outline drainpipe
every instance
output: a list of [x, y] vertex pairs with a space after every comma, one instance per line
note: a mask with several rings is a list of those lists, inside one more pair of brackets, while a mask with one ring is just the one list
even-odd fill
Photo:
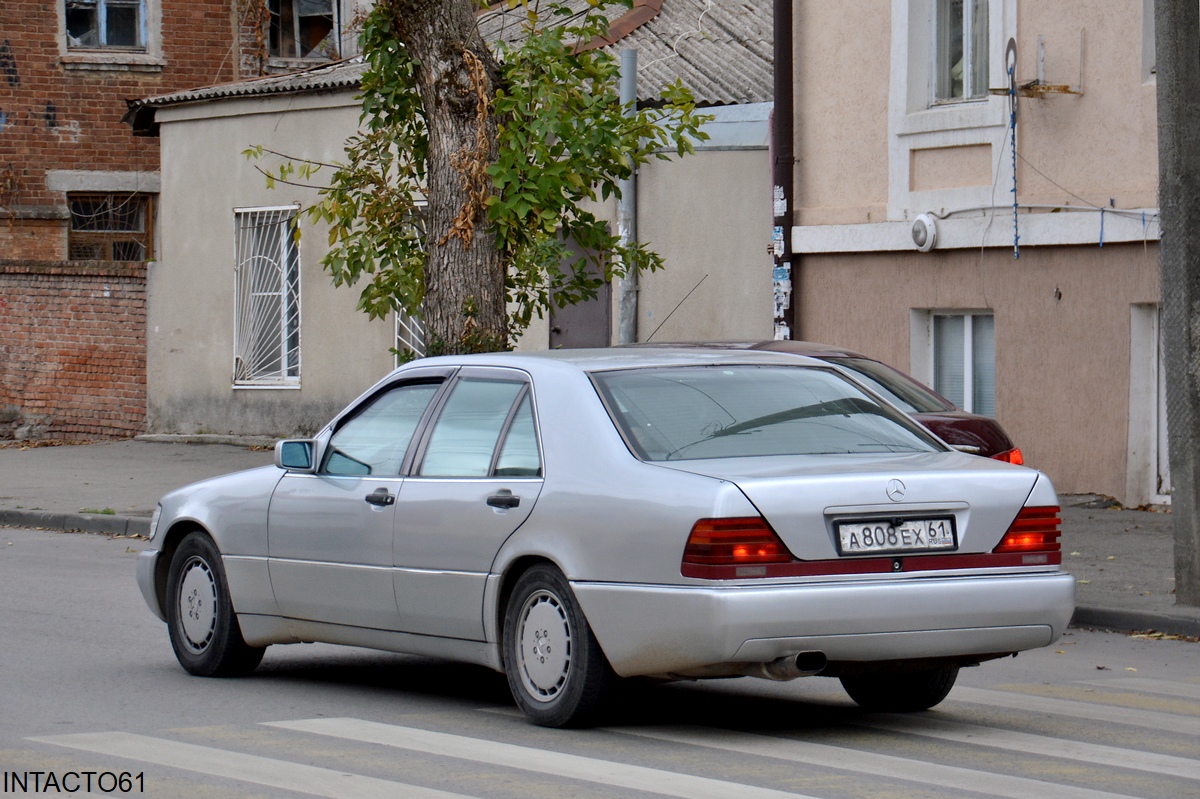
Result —
[[792, 0], [774, 0], [773, 12], [774, 44], [773, 60], [774, 70], [774, 90], [771, 132], [771, 145], [773, 188], [773, 230], [771, 251], [774, 257], [773, 284], [775, 295], [775, 339], [793, 339], [797, 333], [796, 302], [793, 293], [793, 258], [790, 233], [793, 222], [794, 150]]
[[[631, 271], [618, 281], [618, 344], [628, 344], [637, 342], [638, 304], [638, 275], [636, 271]], [[622, 245], [629, 245], [637, 240], [636, 223], [637, 205], [636, 172], [627, 179], [619, 181], [620, 198], [618, 202], [618, 234]], [[637, 96], [636, 82], [637, 72], [637, 50], [625, 49], [621, 51], [619, 99], [627, 114], [632, 115]]]

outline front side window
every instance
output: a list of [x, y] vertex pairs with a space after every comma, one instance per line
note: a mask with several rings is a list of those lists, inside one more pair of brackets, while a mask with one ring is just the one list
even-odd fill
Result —
[[300, 309], [299, 252], [293, 229], [296, 207], [236, 210], [235, 317], [235, 353], [233, 381], [235, 386], [279, 386], [298, 385], [300, 374]]
[[145, 261], [152, 258], [153, 231], [150, 196], [137, 194], [71, 194], [67, 196], [71, 216], [68, 237], [68, 250], [70, 260]]
[[659, 461], [737, 457], [926, 452], [941, 449], [924, 430], [894, 408], [885, 407], [832, 368], [730, 365], [709, 367], [652, 368], [600, 373], [593, 376], [610, 412], [636, 455], [644, 460]]
[[338, 57], [333, 0], [268, 0], [268, 6], [270, 18], [269, 39], [269, 55], [279, 58], [310, 58], [333, 59]]
[[339, 427], [331, 439], [323, 472], [328, 475], [349, 476], [398, 476], [415, 429], [439, 386], [437, 382], [406, 385], [394, 388], [370, 401], [365, 408]]
[[937, 314], [933, 316], [932, 332], [934, 389], [964, 410], [986, 416], [995, 416], [995, 363], [994, 318], [990, 313], [970, 314]]
[[68, 49], [96, 50], [103, 49], [146, 50], [145, 28], [146, 14], [145, 0], [66, 0], [65, 7]]
[[980, 99], [987, 96], [989, 79], [988, 68], [988, 0], [936, 0], [934, 19], [935, 56], [934, 61], [934, 103]]

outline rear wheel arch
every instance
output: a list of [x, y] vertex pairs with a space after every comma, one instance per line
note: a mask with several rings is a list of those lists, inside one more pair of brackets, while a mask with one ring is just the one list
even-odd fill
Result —
[[493, 609], [495, 629], [499, 637], [501, 664], [503, 667], [503, 631], [506, 612], [514, 587], [521, 577], [532, 567], [542, 564], [561, 570], [557, 563], [546, 557], [537, 555], [526, 555], [518, 558], [508, 565], [503, 574], [497, 596], [496, 604]]

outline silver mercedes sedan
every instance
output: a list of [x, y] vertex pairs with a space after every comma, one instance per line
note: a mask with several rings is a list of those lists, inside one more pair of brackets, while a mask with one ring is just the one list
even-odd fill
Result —
[[956, 452], [852, 378], [820, 361], [767, 352], [625, 349], [429, 358], [399, 368], [356, 400], [312, 439], [278, 442], [274, 465], [199, 482], [164, 496], [152, 523], [151, 546], [138, 557], [137, 580], [150, 609], [165, 623], [181, 666], [196, 675], [237, 675], [254, 670], [270, 644], [320, 641], [471, 662], [505, 672], [517, 705], [538, 725], [561, 726], [592, 722], [621, 678], [700, 679], [743, 675], [778, 680], [815, 675], [837, 677], [857, 704], [876, 711], [919, 711], [946, 697], [961, 667], [1050, 644], [1062, 634], [1073, 613], [1074, 579], [1060, 569], [1058, 501], [1049, 479], [1034, 470]]

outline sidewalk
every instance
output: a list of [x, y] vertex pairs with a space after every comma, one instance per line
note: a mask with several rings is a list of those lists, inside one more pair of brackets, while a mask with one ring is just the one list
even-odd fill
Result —
[[[146, 439], [23, 449], [13, 446], [0, 447], [0, 526], [17, 526], [123, 535], [145, 535], [157, 500], [169, 490], [211, 476], [272, 463], [269, 441], [254, 439], [254, 449], [223, 438], [205, 437], [182, 440], [168, 436], [153, 440]], [[1172, 516], [1168, 513], [1107, 508], [1103, 498], [1087, 495], [1061, 496], [1063, 566], [1077, 578], [1076, 626], [1200, 636], [1200, 609], [1174, 605], [1174, 580]]]

